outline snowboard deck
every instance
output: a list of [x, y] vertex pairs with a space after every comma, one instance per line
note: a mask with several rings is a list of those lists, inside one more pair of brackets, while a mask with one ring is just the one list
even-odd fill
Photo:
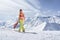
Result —
[[36, 34], [38, 33], [32, 32], [20, 32], [17, 30], [13, 30], [16, 32], [23, 33], [32, 34]]

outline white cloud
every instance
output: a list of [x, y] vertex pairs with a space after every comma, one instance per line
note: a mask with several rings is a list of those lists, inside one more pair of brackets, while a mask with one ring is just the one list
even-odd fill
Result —
[[[39, 11], [40, 12], [39, 10], [38, 10], [28, 3], [27, 2], [26, 0], [0, 0], [0, 14], [4, 16], [9, 15], [18, 15], [18, 12], [21, 7], [24, 11], [26, 16], [35, 14], [36, 13]], [[32, 0], [30, 0], [29, 1], [38, 8], [39, 8], [41, 7], [37, 5], [36, 3], [37, 2], [33, 0], [35, 2], [32, 2]]]
[[59, 15], [60, 11], [50, 10], [44, 10], [42, 11], [43, 15], [50, 16]]
[[36, 7], [34, 8], [40, 9], [41, 8], [40, 3], [40, 1], [38, 0], [26, 0], [28, 1], [34, 6]]

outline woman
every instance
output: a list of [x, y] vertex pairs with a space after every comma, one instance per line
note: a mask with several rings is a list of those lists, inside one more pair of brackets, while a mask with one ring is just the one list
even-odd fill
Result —
[[25, 17], [23, 12], [21, 8], [20, 10], [18, 20], [14, 25], [14, 30], [19, 22], [20, 23], [19, 32], [25, 32], [24, 23]]

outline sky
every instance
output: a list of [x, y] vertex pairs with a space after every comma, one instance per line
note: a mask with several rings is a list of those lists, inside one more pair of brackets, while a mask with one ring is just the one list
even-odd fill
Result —
[[19, 9], [23, 9], [23, 11], [26, 17], [31, 17], [38, 13], [41, 15], [49, 16], [60, 15], [60, 0], [0, 0], [0, 19], [4, 19], [2, 18], [6, 19], [10, 17], [14, 17], [18, 16], [19, 12]]
[[51, 9], [56, 10], [60, 10], [60, 0], [41, 0], [41, 4], [43, 8]]
[[[40, 3], [41, 1], [42, 10], [43, 10], [47, 10], [47, 13], [46, 12], [46, 11], [44, 12], [47, 14], [48, 14], [51, 15], [51, 14], [56, 15], [60, 15], [60, 0], [41, 0]], [[50, 13], [50, 12], [51, 12], [52, 13]]]

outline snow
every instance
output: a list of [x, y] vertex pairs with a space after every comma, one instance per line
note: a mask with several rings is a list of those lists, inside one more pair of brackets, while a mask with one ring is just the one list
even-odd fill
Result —
[[[33, 27], [25, 28], [25, 32], [30, 32], [39, 33], [41, 30], [42, 32], [45, 27], [47, 23], [45, 22], [41, 23], [42, 24], [35, 26], [37, 27]], [[17, 30], [18, 30], [18, 28], [14, 29]], [[26, 26], [28, 25], [24, 25], [24, 27]], [[9, 27], [9, 29], [10, 29], [10, 28]]]
[[59, 31], [60, 29], [60, 24], [54, 23], [47, 23], [44, 29], [46, 31], [50, 30], [51, 31]]
[[[60, 17], [57, 16], [48, 16], [48, 17], [43, 17], [39, 15], [39, 13], [37, 14], [35, 16], [31, 18], [31, 17], [27, 17], [24, 24], [25, 29], [27, 29], [29, 32], [30, 30], [34, 30], [39, 32], [39, 31], [43, 31], [43, 30], [49, 30], [49, 31], [52, 31], [52, 30], [60, 30], [60, 27], [59, 26], [60, 26]], [[14, 19], [14, 18], [9, 19], [5, 21], [0, 20], [0, 27], [3, 27], [4, 28], [4, 27], [11, 28], [12, 29], [15, 22], [16, 22], [17, 18]], [[17, 25], [17, 28], [19, 28], [19, 24]], [[38, 29], [38, 30], [35, 29]], [[39, 31], [38, 30], [39, 30]]]
[[[29, 30], [31, 29], [32, 30], [38, 31], [39, 30], [39, 31], [43, 31], [44, 30], [44, 31], [48, 31], [49, 30], [49, 31], [59, 31], [60, 30], [60, 17], [56, 16], [41, 17], [41, 16], [39, 16], [39, 14], [36, 14], [32, 19], [30, 18], [30, 21], [29, 22], [28, 21], [26, 21], [27, 23], [25, 25], [26, 28]], [[26, 20], [29, 20], [29, 19], [26, 19]], [[39, 29], [37, 30], [37, 29]], [[42, 25], [42, 26], [41, 25]], [[36, 28], [36, 29], [35, 29]]]
[[43, 22], [43, 23], [33, 28], [34, 31], [38, 32], [43, 31], [44, 27], [46, 26], [46, 22]]
[[25, 31], [29, 32], [32, 32], [39, 33], [41, 30], [42, 32], [46, 25], [46, 22], [43, 22], [43, 23], [35, 27], [31, 27], [30, 31], [29, 29]]
[[[39, 30], [39, 31], [43, 31], [45, 29], [45, 30], [49, 30], [50, 31], [59, 29], [60, 30], [59, 26], [60, 26], [60, 17], [57, 16], [48, 16], [48, 17], [43, 17], [39, 15], [39, 13], [37, 14], [34, 17], [31, 18], [31, 17], [27, 17], [24, 24], [25, 29], [26, 29], [30, 31], [30, 30], [36, 30], [37, 31]], [[5, 27], [11, 28], [12, 30], [13, 26], [17, 19], [17, 18], [14, 19], [14, 18], [12, 18], [5, 21], [0, 20], [0, 27], [3, 27], [4, 28]], [[17, 28], [19, 28], [19, 24], [17, 25]], [[56, 26], [54, 26], [55, 24]], [[38, 30], [35, 29], [38, 29]], [[49, 25], [51, 25], [49, 26]], [[48, 25], [48, 26], [47, 26]], [[58, 27], [57, 27], [58, 26]]]
[[40, 31], [40, 33], [34, 34], [26, 33], [22, 33], [16, 32], [10, 29], [4, 29], [0, 28], [0, 40], [60, 40], [60, 31]]
[[[40, 17], [39, 13], [38, 15], [37, 13], [34, 17], [30, 18], [31, 17], [27, 18], [26, 18], [24, 26], [25, 28], [25, 32], [28, 32], [26, 33], [20, 33], [16, 31], [14, 31], [13, 26], [13, 25], [16, 21], [17, 19], [14, 20], [14, 18], [10, 19], [6, 21], [1, 21], [0, 19], [0, 40], [60, 40], [60, 30], [59, 32], [60, 28], [60, 17], [55, 16], [51, 17]], [[19, 24], [16, 29], [14, 30], [18, 30]], [[53, 29], [54, 31], [52, 31]], [[55, 31], [55, 30], [56, 30], [57, 31]], [[35, 35], [35, 33], [36, 33], [36, 34]]]

